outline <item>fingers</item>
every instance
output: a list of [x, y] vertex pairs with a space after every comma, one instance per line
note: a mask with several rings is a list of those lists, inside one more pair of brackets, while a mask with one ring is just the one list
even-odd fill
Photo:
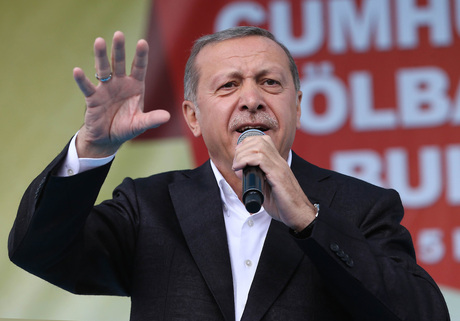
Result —
[[[126, 75], [126, 69], [125, 38], [123, 33], [119, 31], [114, 33], [111, 51], [111, 61], [108, 59], [106, 41], [100, 37], [96, 39], [94, 43], [95, 65], [96, 75], [101, 79], [108, 78], [111, 74], [113, 78], [118, 77], [122, 77]], [[134, 78], [139, 81], [144, 81], [147, 67], [149, 46], [145, 40], [141, 40], [137, 42], [136, 51], [132, 66], [131, 75]], [[83, 94], [87, 97], [91, 96], [96, 91], [96, 87], [91, 82], [80, 68], [75, 68], [73, 74], [74, 74], [74, 78]], [[104, 84], [109, 84], [107, 80]]]
[[112, 71], [111, 68], [107, 55], [106, 43], [104, 39], [99, 37], [95, 41], [94, 46], [95, 62], [95, 66], [96, 72], [100, 78], [105, 78], [109, 77]]
[[125, 62], [125, 41], [124, 34], [118, 30], [114, 35], [112, 45], [112, 68], [114, 76], [124, 76], [126, 71]]
[[146, 118], [147, 123], [145, 124], [145, 128], [148, 129], [159, 127], [161, 125], [169, 121], [169, 120], [171, 116], [169, 112], [165, 110], [159, 109], [158, 110], [154, 110], [144, 114]]
[[279, 154], [268, 135], [264, 136], [257, 136], [249, 137], [243, 140], [240, 144], [236, 145], [235, 150], [235, 157], [233, 161], [233, 170], [240, 170], [248, 166], [263, 166], [263, 162], [267, 162], [268, 161], [272, 162]]
[[255, 136], [246, 138], [243, 142], [237, 145], [235, 151], [235, 156], [233, 160], [232, 167], [238, 177], [242, 175], [237, 171], [242, 171], [247, 166], [259, 166], [266, 176], [269, 181], [273, 179], [277, 181], [284, 178], [283, 174], [289, 166], [286, 160], [279, 153], [270, 137], [267, 135], [263, 136]]
[[[106, 43], [103, 38], [97, 38], [94, 45], [95, 59], [95, 65], [96, 71], [100, 78], [107, 78], [112, 72], [114, 76], [120, 77], [125, 75], [126, 71], [125, 62], [126, 58], [125, 49], [125, 38], [123, 32], [117, 31], [114, 35], [112, 45], [112, 66], [111, 68], [107, 54]], [[139, 40], [137, 44], [135, 56], [132, 63], [131, 76], [137, 80], [143, 81], [145, 78], [147, 68], [149, 47], [145, 40]]]
[[131, 72], [131, 76], [140, 81], [143, 81], [145, 78], [147, 68], [148, 58], [149, 47], [147, 42], [144, 40], [139, 40], [136, 47], [136, 53], [134, 58], [133, 61]]
[[85, 97], [88, 97], [94, 94], [96, 90], [95, 86], [92, 83], [85, 75], [82, 69], [78, 68], [74, 68], [73, 73], [74, 78], [81, 91], [82, 91]]
[[170, 120], [170, 113], [165, 110], [157, 109], [159, 110], [154, 110], [146, 113], [140, 112], [138, 113], [131, 123], [133, 126], [129, 133], [132, 136], [127, 139], [130, 139], [144, 132], [149, 129], [156, 128]]

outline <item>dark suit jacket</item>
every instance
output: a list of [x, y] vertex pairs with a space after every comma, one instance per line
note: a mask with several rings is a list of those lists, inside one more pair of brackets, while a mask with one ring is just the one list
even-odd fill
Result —
[[[131, 320], [235, 320], [231, 268], [219, 189], [208, 162], [194, 170], [168, 172], [141, 179], [127, 179], [113, 192], [113, 199], [92, 208], [110, 165], [65, 178], [53, 176], [53, 171], [65, 156], [63, 151], [30, 186], [23, 197], [9, 240], [10, 259], [19, 266], [58, 286], [75, 293], [132, 296]], [[275, 221], [271, 223], [245, 309], [242, 320], [328, 320], [449, 320], [447, 308], [439, 289], [427, 273], [416, 264], [411, 238], [407, 230], [399, 224], [403, 216], [403, 209], [396, 191], [383, 189], [337, 173], [319, 168], [293, 155], [292, 170], [311, 201], [320, 204], [321, 210], [310, 236], [303, 239], [296, 238], [283, 223]]]

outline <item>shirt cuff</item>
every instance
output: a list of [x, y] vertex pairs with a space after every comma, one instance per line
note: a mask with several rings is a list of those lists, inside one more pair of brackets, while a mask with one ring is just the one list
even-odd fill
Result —
[[57, 176], [63, 177], [67, 177], [93, 169], [107, 164], [113, 160], [116, 154], [116, 153], [110, 156], [102, 158], [79, 158], [76, 148], [76, 139], [78, 132], [72, 139], [69, 145], [68, 151], [65, 159], [61, 166], [57, 172]]

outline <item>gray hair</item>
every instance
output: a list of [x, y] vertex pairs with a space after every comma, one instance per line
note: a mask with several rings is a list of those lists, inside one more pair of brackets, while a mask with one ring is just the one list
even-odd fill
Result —
[[300, 82], [298, 70], [294, 60], [290, 52], [283, 44], [276, 40], [272, 33], [262, 28], [247, 26], [240, 26], [231, 28], [211, 34], [203, 36], [195, 41], [185, 68], [184, 81], [184, 99], [191, 101], [196, 104], [196, 97], [199, 78], [199, 72], [196, 67], [195, 63], [198, 53], [207, 45], [213, 43], [218, 43], [227, 40], [252, 36], [261, 36], [270, 39], [280, 46], [283, 49], [287, 56], [289, 61], [290, 71], [292, 75], [296, 91], [300, 90]]

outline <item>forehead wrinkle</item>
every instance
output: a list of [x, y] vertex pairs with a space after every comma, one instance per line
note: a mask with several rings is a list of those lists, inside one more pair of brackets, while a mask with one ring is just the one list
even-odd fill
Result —
[[224, 55], [223, 59], [226, 60], [230, 61], [231, 64], [233, 64], [236, 58], [236, 62], [239, 66], [239, 64], [244, 64], [246, 65], [253, 62], [254, 60], [265, 61], [264, 57], [262, 56], [267, 55], [267, 51], [263, 50], [264, 51], [259, 51], [247, 54], [248, 55], [240, 54], [236, 54], [229, 56], [225, 57]]
[[246, 55], [241, 54], [237, 54], [226, 57], [228, 59], [239, 58], [237, 59], [241, 58], [245, 59], [246, 58], [254, 58], [259, 55], [268, 53], [267, 52], [267, 50], [261, 50], [257, 51], [250, 53]]
[[[286, 68], [279, 63], [281, 62], [274, 62], [270, 59], [259, 59], [260, 54], [268, 54], [268, 51], [264, 50], [254, 53], [256, 54], [242, 55], [234, 55], [223, 59], [229, 59], [229, 60], [234, 58], [238, 59], [243, 58], [251, 58], [251, 60], [259, 60], [257, 64], [252, 66], [251, 68], [263, 68], [256, 72], [256, 78], [273, 72], [278, 74], [282, 74], [286, 69], [290, 73], [288, 62], [286, 57]], [[238, 71], [227, 74], [233, 76], [237, 76]], [[246, 66], [250, 61], [243, 61]], [[242, 65], [237, 65], [237, 69], [241, 68]], [[243, 63], [240, 61], [238, 61], [238, 64]], [[239, 72], [242, 74], [244, 72]]]

